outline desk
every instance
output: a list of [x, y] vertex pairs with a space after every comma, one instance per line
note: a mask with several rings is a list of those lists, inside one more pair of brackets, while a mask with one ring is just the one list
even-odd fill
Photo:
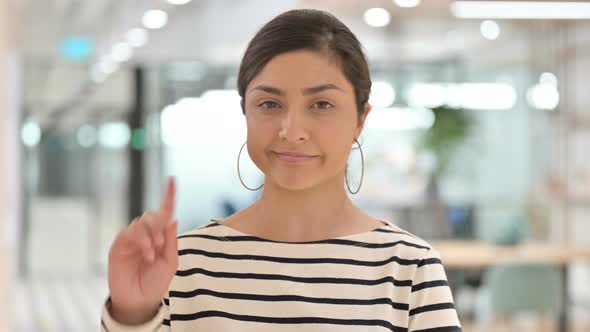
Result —
[[568, 320], [567, 304], [569, 303], [568, 290], [568, 264], [579, 261], [590, 261], [590, 247], [583, 247], [561, 246], [549, 244], [533, 243], [528, 243], [511, 246], [500, 246], [480, 241], [466, 240], [441, 240], [437, 241], [429, 241], [432, 245], [441, 255], [445, 268], [463, 270], [484, 270], [490, 267], [503, 263], [524, 261], [529, 262], [537, 262], [556, 265], [561, 268], [563, 276], [563, 307], [559, 319], [559, 331], [567, 332]]

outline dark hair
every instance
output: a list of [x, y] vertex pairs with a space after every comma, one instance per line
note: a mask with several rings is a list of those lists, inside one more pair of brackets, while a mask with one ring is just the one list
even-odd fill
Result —
[[362, 46], [354, 34], [339, 20], [331, 14], [320, 10], [304, 9], [298, 9], [285, 12], [271, 20], [260, 29], [250, 42], [245, 52], [240, 66], [237, 85], [239, 94], [242, 98], [241, 103], [242, 110], [245, 115], [245, 91], [248, 85], [260, 72], [266, 64], [278, 55], [291, 51], [306, 49], [325, 53], [338, 59], [344, 74], [354, 88], [355, 98], [359, 118], [364, 112], [364, 105], [368, 100], [371, 87], [371, 81], [367, 61]]

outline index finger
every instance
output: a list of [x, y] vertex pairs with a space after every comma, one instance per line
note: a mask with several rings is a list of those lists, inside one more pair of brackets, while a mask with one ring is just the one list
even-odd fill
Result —
[[163, 220], [167, 222], [171, 220], [173, 216], [174, 210], [176, 191], [176, 187], [174, 177], [168, 177], [165, 193], [163, 197], [160, 209], [161, 217]]

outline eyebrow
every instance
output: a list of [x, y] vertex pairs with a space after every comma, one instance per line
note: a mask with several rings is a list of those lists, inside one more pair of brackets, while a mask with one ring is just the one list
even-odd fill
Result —
[[304, 95], [307, 95], [319, 93], [328, 90], [338, 90], [342, 92], [344, 92], [342, 89], [337, 86], [333, 84], [323, 84], [325, 85], [321, 85], [304, 89], [303, 92]]
[[[324, 84], [322, 85], [316, 86], [303, 89], [303, 94], [306, 95], [316, 94], [328, 90], [338, 90], [344, 93], [344, 90], [333, 84]], [[258, 85], [251, 91], [258, 90], [280, 96], [285, 96], [286, 92], [278, 88], [264, 85]]]

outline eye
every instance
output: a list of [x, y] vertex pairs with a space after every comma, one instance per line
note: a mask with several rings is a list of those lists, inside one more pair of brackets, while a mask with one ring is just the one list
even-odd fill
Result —
[[321, 102], [317, 102], [314, 106], [317, 106], [317, 108], [322, 109], [328, 109], [333, 107], [334, 106], [330, 103], [326, 101], [319, 101]]
[[275, 102], [271, 101], [264, 101], [258, 105], [258, 107], [262, 107], [264, 109], [269, 109], [278, 108], [279, 106], [279, 104]]

